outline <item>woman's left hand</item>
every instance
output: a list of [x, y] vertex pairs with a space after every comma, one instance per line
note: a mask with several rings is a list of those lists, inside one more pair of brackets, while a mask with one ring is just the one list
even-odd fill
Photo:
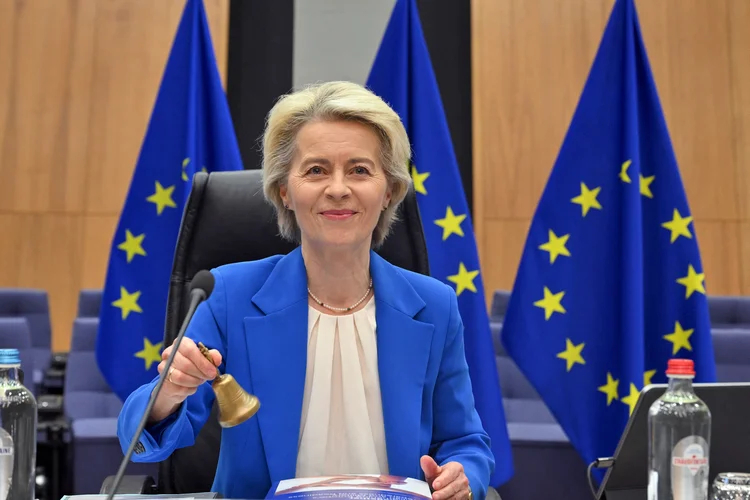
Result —
[[432, 499], [435, 500], [468, 500], [470, 495], [469, 481], [464, 472], [463, 466], [457, 462], [449, 462], [440, 467], [431, 456], [425, 455], [420, 459], [420, 464], [425, 475], [425, 479], [433, 491]]

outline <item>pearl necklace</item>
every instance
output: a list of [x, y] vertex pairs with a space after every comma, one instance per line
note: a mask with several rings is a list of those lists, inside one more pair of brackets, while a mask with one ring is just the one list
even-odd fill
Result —
[[353, 310], [365, 300], [369, 294], [371, 289], [373, 285], [372, 278], [371, 278], [367, 289], [365, 293], [357, 302], [350, 306], [345, 308], [336, 307], [328, 305], [319, 300], [312, 292], [309, 287], [307, 289], [309, 294], [315, 301], [319, 305], [333, 311], [340, 312], [347, 312]]

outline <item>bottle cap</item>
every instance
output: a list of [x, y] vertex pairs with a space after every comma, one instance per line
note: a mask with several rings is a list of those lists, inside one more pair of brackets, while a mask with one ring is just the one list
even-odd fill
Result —
[[693, 360], [689, 359], [668, 359], [668, 366], [666, 371], [666, 375], [689, 376], [695, 376], [694, 365]]
[[0, 365], [20, 365], [20, 354], [18, 349], [0, 349]]

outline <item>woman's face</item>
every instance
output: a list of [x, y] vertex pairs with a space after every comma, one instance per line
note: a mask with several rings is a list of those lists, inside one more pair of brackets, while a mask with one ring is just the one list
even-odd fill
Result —
[[386, 175], [380, 162], [380, 141], [375, 132], [368, 126], [357, 122], [339, 121], [319, 121], [305, 124], [299, 131], [296, 138], [296, 150], [286, 185], [280, 187], [280, 194], [285, 204], [294, 212], [301, 231], [302, 242], [308, 245], [358, 248], [364, 246], [369, 249], [373, 233], [383, 209], [388, 205], [391, 195]]

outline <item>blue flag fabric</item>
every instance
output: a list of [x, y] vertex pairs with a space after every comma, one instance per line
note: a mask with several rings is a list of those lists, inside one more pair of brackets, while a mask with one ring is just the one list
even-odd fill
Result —
[[102, 302], [96, 352], [99, 368], [114, 392], [124, 401], [135, 388], [155, 378], [161, 357], [168, 289], [175, 246], [185, 202], [189, 193], [193, 174], [197, 171], [241, 170], [242, 163], [226, 99], [219, 75], [202, 0], [188, 0], [177, 31], [148, 127], [112, 244]]
[[502, 338], [507, 351], [535, 387], [587, 464], [599, 457], [611, 456], [644, 385], [666, 382], [665, 370], [670, 357], [694, 359], [697, 382], [715, 381], [715, 370], [703, 270], [691, 215], [647, 57], [633, 0], [617, 0], [566, 136], [532, 221], [504, 322]]
[[366, 85], [387, 102], [400, 116], [405, 126], [413, 148], [413, 163], [410, 167], [424, 229], [432, 276], [453, 286], [456, 290], [459, 307], [465, 329], [465, 349], [477, 411], [490, 438], [496, 466], [490, 485], [498, 486], [506, 482], [513, 474], [512, 456], [495, 359], [474, 233], [444, 110], [414, 0], [397, 0]]

